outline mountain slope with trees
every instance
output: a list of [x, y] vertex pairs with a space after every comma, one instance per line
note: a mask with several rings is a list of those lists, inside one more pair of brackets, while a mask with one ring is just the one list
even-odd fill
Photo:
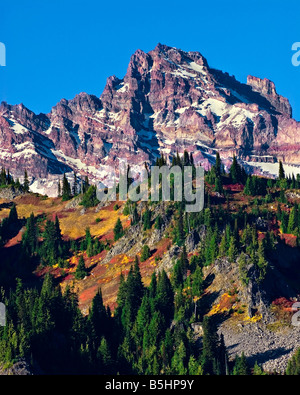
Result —
[[[299, 259], [300, 200], [299, 179], [287, 178], [280, 170], [277, 180], [248, 175], [235, 157], [227, 174], [217, 154], [215, 164], [205, 174], [205, 204], [203, 212], [185, 213], [185, 202], [131, 202], [110, 202], [104, 207], [95, 199], [90, 186], [76, 193], [65, 183], [64, 189], [69, 196], [52, 199], [28, 193], [11, 201], [1, 202], [1, 245], [0, 296], [8, 311], [6, 327], [0, 327], [0, 362], [9, 368], [15, 361], [26, 360], [34, 373], [149, 374], [205, 374], [215, 375], [272, 374], [268, 360], [291, 356], [298, 344], [296, 339], [292, 350], [275, 350], [273, 357], [249, 354], [246, 345], [240, 344], [239, 352], [234, 355], [227, 347], [237, 328], [259, 328], [262, 345], [270, 330], [279, 335], [281, 330], [292, 333], [295, 328], [291, 326], [292, 306], [300, 292], [298, 263]], [[278, 365], [279, 373], [297, 374], [297, 352], [288, 364], [286, 358]], [[74, 216], [79, 222], [71, 222], [70, 229], [82, 222], [87, 225], [78, 237], [73, 237], [66, 226]], [[193, 166], [192, 156], [185, 154], [174, 158], [173, 165], [183, 165], [185, 160]], [[68, 206], [77, 197], [77, 207]], [[80, 202], [90, 202], [81, 206]]]

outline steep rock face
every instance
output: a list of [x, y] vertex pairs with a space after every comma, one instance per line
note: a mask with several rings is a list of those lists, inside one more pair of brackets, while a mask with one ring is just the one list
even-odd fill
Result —
[[0, 105], [0, 165], [10, 168], [12, 173], [20, 176], [25, 167], [33, 178], [45, 177], [49, 174], [60, 174], [74, 170], [78, 173], [87, 174], [92, 178], [106, 179], [107, 166], [118, 166], [118, 159], [126, 159], [130, 165], [150, 163], [163, 153], [169, 159], [177, 150], [181, 153], [185, 149], [193, 152], [195, 161], [206, 167], [210, 166], [217, 149], [227, 164], [235, 153], [241, 160], [252, 162], [274, 162], [281, 159], [287, 163], [299, 164], [299, 123], [292, 119], [292, 111], [288, 100], [277, 94], [274, 83], [269, 80], [248, 76], [247, 84], [242, 84], [227, 73], [210, 68], [206, 59], [199, 52], [187, 52], [159, 44], [149, 54], [138, 49], [131, 57], [126, 74], [122, 80], [115, 76], [109, 77], [101, 97], [80, 93], [71, 100], [63, 99], [53, 107], [49, 114], [35, 114], [22, 105], [11, 106], [5, 103]]
[[265, 78], [263, 80], [259, 78], [251, 76], [248, 76], [247, 80], [247, 84], [251, 86], [254, 91], [258, 92], [269, 101], [276, 111], [280, 113], [288, 114], [291, 118], [292, 114], [292, 110], [289, 101], [285, 98], [280, 95], [278, 95], [276, 91], [275, 84], [271, 81]]
[[49, 121], [45, 115], [36, 116], [35, 114], [22, 105], [10, 106], [3, 102], [0, 107], [0, 164], [5, 167], [9, 167], [11, 173], [17, 176], [23, 176], [25, 167], [28, 171], [28, 173], [37, 177], [47, 177], [48, 174], [58, 170], [58, 172], [69, 171], [72, 169], [65, 166], [57, 160], [51, 152], [51, 148], [55, 148], [53, 142], [47, 138], [41, 135], [41, 131], [46, 128]]

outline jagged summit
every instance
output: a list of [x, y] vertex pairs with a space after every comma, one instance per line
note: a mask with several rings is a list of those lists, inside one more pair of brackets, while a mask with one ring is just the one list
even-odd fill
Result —
[[132, 164], [151, 163], [162, 153], [168, 157], [185, 149], [192, 151], [196, 162], [208, 168], [218, 149], [226, 165], [234, 155], [260, 170], [270, 170], [273, 163], [280, 159], [289, 164], [299, 164], [299, 123], [292, 119], [292, 111], [288, 100], [277, 93], [274, 83], [266, 79], [248, 76], [247, 83], [241, 83], [227, 73], [209, 67], [207, 60], [198, 52], [187, 52], [159, 43], [154, 49], [147, 53], [139, 49], [131, 56], [125, 77], [121, 78], [115, 76], [109, 77], [100, 98], [81, 92], [71, 100], [62, 99], [48, 114], [35, 114], [22, 105], [11, 106], [3, 102], [0, 107], [0, 165], [10, 168], [12, 173], [18, 176], [27, 168], [29, 173], [35, 180], [75, 169], [78, 173], [89, 174], [91, 178], [105, 174], [106, 166], [115, 164], [118, 158], [125, 158]]

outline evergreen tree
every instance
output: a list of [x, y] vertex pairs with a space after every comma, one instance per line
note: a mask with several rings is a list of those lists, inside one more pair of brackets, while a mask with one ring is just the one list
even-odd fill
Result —
[[219, 340], [215, 325], [213, 322], [213, 318], [209, 317], [210, 316], [205, 316], [203, 320], [203, 346], [201, 360], [202, 358], [202, 367], [205, 374], [215, 374], [214, 370], [216, 365], [218, 348], [218, 344]]
[[62, 242], [62, 236], [60, 226], [59, 220], [57, 214], [55, 217], [55, 239], [57, 244], [60, 245]]
[[1, 186], [5, 186], [6, 184], [6, 171], [4, 167], [2, 167], [0, 175], [0, 184]]
[[297, 227], [298, 223], [298, 219], [297, 206], [293, 206], [291, 210], [289, 216], [287, 231], [287, 233], [292, 234], [294, 233]]
[[180, 259], [183, 270], [183, 271], [185, 274], [187, 270], [189, 265], [189, 261], [188, 258], [185, 243], [182, 248], [182, 253], [181, 251]]
[[158, 277], [157, 286], [157, 295], [156, 297], [157, 305], [162, 314], [165, 318], [167, 323], [172, 319], [174, 312], [174, 296], [172, 288], [171, 283], [164, 269], [159, 273]]
[[88, 176], [85, 176], [84, 182], [82, 184], [82, 193], [86, 193], [90, 186], [90, 185], [89, 181]]
[[268, 267], [268, 263], [265, 257], [265, 251], [264, 244], [261, 240], [261, 242], [259, 242], [259, 245], [257, 253], [258, 257], [257, 265], [259, 270], [259, 281], [263, 281], [266, 275], [267, 267]]
[[77, 194], [77, 176], [75, 170], [74, 172], [74, 176], [73, 183], [72, 192], [73, 196], [76, 196]]
[[246, 182], [244, 189], [244, 194], [246, 195], [250, 195], [248, 196], [252, 195], [252, 185], [251, 180], [252, 182], [252, 177], [250, 176], [248, 176]]
[[161, 229], [163, 223], [161, 215], [160, 214], [156, 217], [155, 222], [155, 229]]
[[238, 356], [236, 356], [233, 370], [233, 375], [248, 375], [249, 373], [249, 368], [246, 358], [243, 352], [240, 357]]
[[189, 359], [188, 366], [188, 374], [191, 375], [203, 375], [203, 370], [201, 366], [197, 360], [196, 359], [194, 355], [191, 355]]
[[59, 179], [58, 182], [58, 188], [57, 193], [58, 197], [61, 197], [61, 183]]
[[152, 311], [150, 299], [148, 295], [148, 293], [146, 293], [143, 297], [142, 301], [137, 314], [136, 321], [136, 326], [137, 336], [141, 339], [140, 342], [141, 344], [144, 331], [147, 330], [148, 327], [150, 323], [152, 315]]
[[181, 341], [176, 349], [171, 363], [172, 373], [175, 374], [181, 375], [185, 375], [187, 374], [186, 361], [187, 355], [186, 348], [183, 341]]
[[233, 155], [233, 159], [232, 164], [229, 171], [230, 173], [231, 178], [233, 183], [238, 183], [240, 180], [240, 171], [238, 163], [235, 155]]
[[286, 203], [286, 198], [285, 193], [283, 188], [280, 189], [280, 194], [279, 201], [282, 203]]
[[234, 262], [237, 257], [238, 253], [237, 241], [235, 237], [233, 236], [231, 236], [230, 241], [230, 243], [228, 251], [228, 257], [231, 262]]
[[287, 233], [288, 228], [288, 224], [289, 218], [288, 214], [283, 211], [281, 215], [281, 223], [280, 228], [282, 232], [283, 233]]
[[227, 254], [227, 245], [226, 236], [225, 232], [222, 236], [221, 241], [219, 247], [219, 251], [218, 256], [221, 257], [221, 258], [226, 256]]
[[279, 180], [283, 180], [285, 177], [285, 172], [283, 166], [282, 161], [279, 161], [279, 171], [278, 176]]
[[296, 175], [295, 188], [298, 189], [299, 189], [300, 185], [300, 174], [298, 174]]
[[181, 158], [180, 158], [178, 150], [177, 149], [175, 163], [177, 166], [183, 167], [182, 166]]
[[296, 352], [288, 362], [288, 365], [286, 370], [286, 374], [289, 375], [300, 375], [300, 350], [299, 348]]
[[154, 271], [151, 277], [151, 280], [149, 288], [149, 297], [153, 299], [154, 300], [157, 295], [157, 281], [156, 274]]
[[[88, 317], [88, 321], [92, 329], [92, 334], [96, 337], [96, 341], [99, 342], [99, 341], [103, 335], [108, 335], [108, 328], [107, 326], [108, 322], [106, 310], [103, 301], [101, 287], [93, 298], [92, 305]], [[85, 269], [79, 269], [82, 271], [82, 275], [85, 274]]]
[[14, 184], [14, 180], [12, 176], [10, 174], [9, 168], [7, 171], [7, 182], [6, 180], [7, 185], [11, 185]]
[[142, 249], [141, 256], [141, 262], [143, 262], [147, 260], [151, 255], [149, 246], [148, 245], [144, 245]]
[[100, 365], [101, 373], [104, 374], [112, 374], [113, 363], [113, 359], [111, 353], [108, 343], [105, 337], [102, 337], [101, 340], [100, 345], [97, 352], [97, 357], [100, 361]]
[[175, 224], [174, 233], [174, 242], [178, 245], [180, 246], [183, 245], [185, 237], [184, 231], [184, 227], [183, 214], [181, 206], [179, 207], [178, 216]]
[[182, 263], [179, 259], [174, 266], [173, 268], [172, 279], [173, 285], [175, 289], [179, 288], [183, 283], [183, 277], [184, 273], [182, 265]]
[[224, 192], [224, 191], [221, 179], [220, 177], [216, 177], [215, 180], [215, 184], [214, 191], [220, 194], [223, 194]]
[[290, 188], [293, 189], [295, 189], [296, 185], [296, 182], [295, 177], [293, 172], [292, 177]]
[[212, 222], [211, 213], [211, 209], [209, 208], [205, 208], [204, 213], [204, 224], [208, 229], [211, 228]]
[[124, 234], [124, 232], [122, 224], [120, 219], [119, 217], [115, 225], [114, 230], [114, 240], [116, 241], [120, 239]]
[[133, 327], [136, 317], [139, 308], [141, 303], [141, 297], [136, 296], [137, 289], [137, 285], [136, 274], [133, 266], [131, 266], [128, 275], [126, 282], [126, 295], [124, 304], [122, 308], [121, 316], [121, 320], [123, 329], [126, 333], [130, 332]]
[[23, 189], [22, 188], [19, 178], [17, 178], [16, 181], [15, 186], [17, 190]]
[[228, 361], [228, 357], [226, 348], [223, 334], [221, 333], [219, 340], [218, 348], [217, 353], [217, 357], [218, 361], [217, 365], [219, 370], [219, 374], [222, 375], [227, 375], [229, 374]]
[[43, 242], [40, 247], [39, 251], [44, 263], [53, 265], [53, 264], [57, 263], [56, 261], [59, 257], [63, 257], [65, 252], [58, 218], [56, 215], [55, 223], [49, 220], [46, 221], [45, 228], [43, 234]]
[[37, 227], [35, 218], [33, 213], [31, 213], [31, 214], [27, 220], [26, 225], [26, 229], [22, 237], [22, 246], [25, 252], [30, 256], [35, 252], [37, 251], [38, 239], [38, 229]]
[[137, 224], [139, 222], [140, 218], [139, 214], [138, 213], [136, 205], [134, 205], [132, 215], [131, 224], [132, 226]]
[[240, 183], [244, 184], [245, 183], [247, 179], [247, 175], [244, 168], [240, 165], [239, 165], [235, 156], [234, 154], [232, 164], [229, 170], [230, 176], [232, 183]]
[[243, 253], [242, 253], [239, 258], [239, 272], [240, 278], [242, 282], [245, 286], [247, 286], [249, 282], [248, 272], [247, 270], [247, 266], [246, 255]]
[[29, 183], [27, 171], [25, 168], [24, 175], [24, 179], [23, 188], [25, 192], [29, 192]]
[[148, 207], [147, 207], [144, 213], [143, 214], [143, 229], [144, 231], [148, 229], [151, 229], [151, 212]]
[[77, 265], [75, 273], [75, 278], [78, 279], [82, 279], [86, 276], [87, 272], [85, 265], [85, 262], [83, 256], [81, 255], [79, 259], [78, 265]]
[[253, 368], [253, 375], [256, 376], [261, 375], [265, 375], [265, 374], [261, 366], [258, 365], [257, 361], [256, 361]]
[[204, 289], [204, 285], [203, 272], [201, 267], [199, 266], [198, 265], [195, 271], [192, 276], [192, 288], [193, 296], [195, 296], [200, 297], [202, 294]]
[[182, 252], [173, 269], [172, 278], [173, 284], [175, 288], [181, 287], [183, 284], [184, 278], [186, 274], [189, 264], [185, 245], [183, 245]]
[[189, 166], [190, 164], [190, 160], [188, 152], [185, 150], [184, 149], [183, 160], [183, 165], [185, 166]]
[[142, 280], [142, 278], [139, 265], [139, 261], [137, 256], [135, 256], [134, 270], [133, 271], [134, 275], [135, 285], [134, 284], [136, 297], [139, 301], [141, 301], [144, 294], [144, 286]]
[[85, 192], [83, 197], [81, 203], [85, 208], [94, 207], [99, 203], [99, 200], [97, 198], [97, 190], [96, 186], [92, 185], [88, 187], [88, 188]]
[[121, 314], [122, 309], [125, 303], [126, 297], [127, 288], [126, 281], [122, 272], [120, 274], [119, 287], [117, 297], [117, 306], [115, 314], [116, 316], [120, 316]]
[[16, 205], [14, 202], [10, 210], [8, 219], [10, 224], [13, 225], [15, 225], [18, 221], [18, 216], [17, 212]]
[[221, 167], [222, 165], [219, 152], [216, 153], [216, 157], [215, 170], [216, 176], [218, 179], [221, 175]]
[[88, 226], [85, 230], [85, 238], [82, 244], [82, 251], [86, 250], [87, 252], [88, 257], [94, 256], [93, 255], [94, 250], [93, 247], [93, 240], [90, 232], [90, 228]]
[[70, 185], [65, 174], [65, 172], [63, 177], [62, 184], [62, 200], [65, 201], [69, 200], [71, 197], [71, 190]]

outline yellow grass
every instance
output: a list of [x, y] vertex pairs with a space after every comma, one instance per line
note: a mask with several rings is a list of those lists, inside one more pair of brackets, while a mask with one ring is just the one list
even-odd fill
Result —
[[[67, 203], [60, 200], [62, 199], [53, 199], [49, 198], [45, 200], [33, 197], [30, 202], [30, 198], [26, 200], [22, 197], [19, 197], [14, 200], [19, 218], [28, 218], [32, 213], [36, 216], [44, 213], [52, 219], [53, 215], [58, 212], [60, 216], [59, 220], [62, 233], [65, 236], [76, 239], [84, 236], [86, 228], [89, 227], [92, 236], [101, 236], [112, 231], [118, 218], [123, 222], [127, 217], [119, 214], [119, 211], [103, 209], [96, 213], [94, 207], [86, 210], [85, 214], [81, 214], [82, 206], [80, 206], [73, 211], [68, 211], [65, 207]], [[0, 220], [8, 216], [10, 209], [5, 208], [0, 211]], [[0, 204], [6, 201], [0, 198]], [[97, 218], [101, 218], [100, 222], [96, 223]]]
[[[92, 236], [101, 236], [113, 230], [113, 229], [119, 216], [122, 222], [124, 220], [128, 217], [120, 215], [115, 211], [102, 210], [96, 214], [94, 209], [89, 209], [85, 214], [80, 215], [80, 209], [73, 212], [64, 213], [64, 217], [60, 219], [60, 225], [62, 234], [70, 237], [76, 239], [84, 236], [86, 228], [89, 227]], [[96, 218], [100, 218], [102, 220], [98, 223], [96, 223]]]
[[[28, 218], [32, 213], [36, 216], [43, 213], [48, 214], [54, 213], [58, 211], [63, 211], [66, 205], [59, 200], [61, 199], [50, 199], [43, 200], [39, 198], [32, 197], [32, 202], [28, 202], [25, 198], [21, 196], [13, 200], [16, 205], [18, 216], [20, 218]], [[8, 216], [10, 209], [2, 209], [0, 212], [0, 220]], [[0, 198], [0, 204], [8, 201]]]
[[262, 318], [262, 314], [258, 314], [254, 315], [254, 316], [250, 318], [249, 316], [246, 316], [244, 320], [250, 322], [257, 322], [261, 320]]

